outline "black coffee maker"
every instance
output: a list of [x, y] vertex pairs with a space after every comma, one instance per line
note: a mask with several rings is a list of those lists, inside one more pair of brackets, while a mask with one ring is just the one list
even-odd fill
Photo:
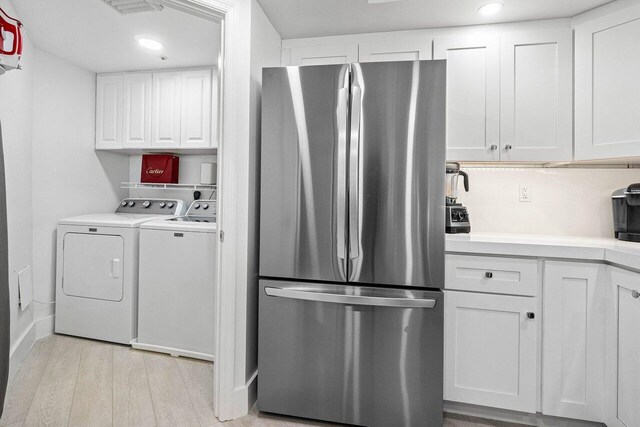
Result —
[[612, 195], [614, 235], [618, 240], [640, 242], [640, 183], [630, 184], [627, 188], [616, 190]]

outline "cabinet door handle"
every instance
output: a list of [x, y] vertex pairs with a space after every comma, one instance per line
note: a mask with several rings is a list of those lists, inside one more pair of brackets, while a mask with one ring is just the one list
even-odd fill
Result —
[[527, 318], [530, 319], [534, 319], [535, 317], [535, 313], [531, 312], [527, 312]]
[[508, 144], [504, 146], [505, 150], [510, 150], [512, 149], [512, 145]]
[[491, 279], [493, 277], [493, 273], [491, 272], [485, 272], [485, 278]]
[[496, 144], [492, 144], [491, 146], [490, 144], [490, 149], [493, 151], [497, 150], [498, 146]]
[[638, 299], [640, 296], [640, 292], [639, 292], [636, 290], [632, 290], [632, 294], [631, 292], [633, 298]]

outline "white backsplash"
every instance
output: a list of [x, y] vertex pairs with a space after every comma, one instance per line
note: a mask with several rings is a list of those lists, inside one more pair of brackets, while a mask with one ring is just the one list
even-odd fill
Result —
[[[459, 199], [469, 210], [472, 232], [490, 232], [528, 234], [544, 234], [591, 237], [613, 237], [611, 203], [610, 195], [616, 189], [626, 187], [633, 182], [640, 182], [640, 169], [513, 168], [461, 168], [469, 174], [470, 182], [470, 193], [464, 193], [461, 179], [459, 186]], [[519, 202], [519, 188], [522, 183], [528, 185], [531, 193], [531, 202]]]

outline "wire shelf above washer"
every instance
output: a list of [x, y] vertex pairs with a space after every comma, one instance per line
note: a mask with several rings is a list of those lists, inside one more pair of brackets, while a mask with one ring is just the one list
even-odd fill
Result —
[[123, 182], [122, 182], [121, 184], [121, 188], [126, 189], [156, 189], [175, 190], [196, 191], [200, 190], [209, 191], [215, 191], [218, 187], [214, 184], [174, 184], [152, 183]]

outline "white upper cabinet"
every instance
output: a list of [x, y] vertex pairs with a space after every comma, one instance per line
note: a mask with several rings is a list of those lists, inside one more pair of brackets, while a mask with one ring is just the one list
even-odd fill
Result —
[[181, 122], [182, 86], [182, 72], [157, 72], [153, 74], [153, 95], [152, 132], [152, 141], [151, 146], [154, 148], [180, 148], [181, 132], [180, 128]]
[[122, 131], [123, 118], [122, 114], [123, 86], [123, 74], [97, 75], [96, 112], [96, 138], [95, 145], [96, 149], [115, 149], [122, 148], [123, 144]]
[[447, 59], [447, 122], [446, 126], [447, 144], [447, 160], [470, 161], [499, 161], [499, 42], [498, 35], [491, 36], [440, 38], [434, 39], [434, 59]]
[[537, 367], [537, 324], [538, 320], [535, 316], [536, 298], [452, 291], [445, 291], [445, 330], [444, 395], [445, 400], [467, 403], [532, 413], [536, 413]]
[[405, 61], [410, 60], [428, 60], [432, 58], [432, 46], [431, 39], [426, 37], [419, 37], [411, 39], [379, 41], [377, 42], [364, 42], [359, 44], [359, 62]]
[[604, 417], [605, 292], [607, 279], [604, 265], [597, 264], [545, 261], [544, 289], [543, 368], [542, 413], [549, 415], [603, 423]]
[[321, 46], [308, 46], [291, 48], [290, 55], [290, 63], [285, 65], [299, 66], [304, 65], [319, 65], [342, 64], [352, 63], [358, 61], [358, 43], [343, 43], [345, 44]]
[[500, 89], [501, 93], [500, 112], [500, 161], [571, 161], [573, 156], [572, 119], [572, 34], [570, 29], [561, 30], [526, 32], [500, 35], [501, 54]]
[[575, 26], [575, 152], [576, 160], [615, 158], [640, 156], [640, 85], [637, 80], [640, 75], [640, 5], [634, 6]]
[[162, 149], [185, 150], [217, 148], [216, 134], [217, 114], [217, 87], [214, 83], [215, 70], [210, 69], [195, 69], [182, 71], [142, 72], [98, 75], [97, 80], [96, 115], [96, 149], [127, 150]]
[[640, 274], [623, 270], [609, 266], [611, 282], [607, 294], [606, 373], [606, 403], [607, 411], [606, 424], [610, 427], [628, 427], [640, 425], [640, 288]]
[[211, 95], [212, 75], [211, 70], [204, 70], [186, 71], [182, 73], [181, 127], [180, 146], [184, 148], [206, 148], [211, 146], [212, 134], [211, 121], [212, 123], [212, 99]]
[[152, 73], [126, 73], [124, 77], [123, 131], [123, 141], [122, 146], [125, 148], [148, 148], [151, 144], [151, 135]]

